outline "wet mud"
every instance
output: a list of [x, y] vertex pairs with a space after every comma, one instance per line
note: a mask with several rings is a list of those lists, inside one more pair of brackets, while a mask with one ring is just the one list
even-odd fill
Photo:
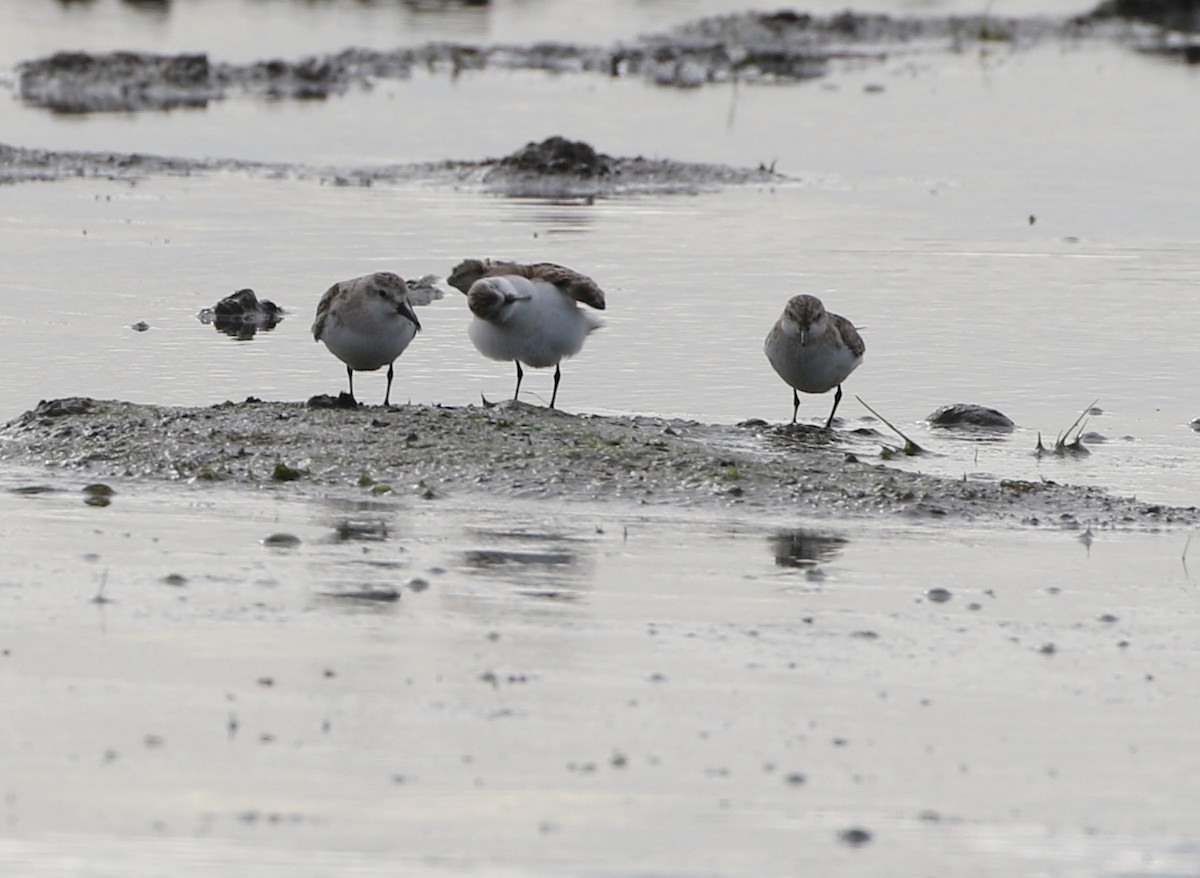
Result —
[[[584, 143], [554, 136], [541, 143], [529, 143], [508, 156], [471, 161], [442, 161], [346, 168], [224, 159], [193, 159], [142, 154], [87, 151], [49, 151], [0, 144], [0, 184], [82, 178], [132, 181], [155, 176], [184, 176], [229, 172], [271, 178], [312, 180], [336, 186], [365, 186], [417, 182], [461, 188], [469, 187], [514, 197], [601, 197], [626, 194], [691, 194], [733, 185], [785, 183], [789, 178], [768, 168], [737, 168], [726, 165], [631, 157], [612, 157]], [[590, 162], [579, 160], [579, 155], [591, 156]]]
[[[716, 16], [607, 47], [565, 43], [485, 46], [443, 42], [386, 51], [358, 48], [295, 60], [272, 59], [248, 64], [220, 63], [203, 54], [160, 55], [130, 52], [95, 53], [63, 52], [19, 64], [14, 84], [20, 100], [59, 113], [128, 112], [196, 107], [237, 95], [296, 100], [324, 99], [384, 79], [408, 78], [418, 71], [452, 76], [489, 69], [529, 70], [640, 78], [664, 87], [689, 88], [724, 82], [768, 83], [793, 82], [822, 77], [841, 64], [884, 60], [903, 53], [961, 51], [972, 45], [1005, 44], [1019, 47], [1045, 40], [1109, 39], [1194, 59], [1171, 48], [1180, 44], [1162, 38], [1161, 29], [1185, 34], [1195, 30], [1198, 18], [1193, 4], [1128, 0], [1113, 0], [1087, 15], [1066, 19], [991, 16], [905, 17], [848, 12], [823, 17], [789, 11]], [[1137, 29], [1133, 22], [1150, 22], [1153, 27]]]
[[175, 408], [78, 398], [45, 401], [0, 429], [0, 460], [78, 473], [92, 483], [104, 478], [218, 481], [255, 486], [341, 486], [368, 494], [399, 493], [434, 502], [450, 495], [486, 494], [494, 497], [600, 501], [844, 517], [867, 516], [1081, 528], [1153, 527], [1200, 522], [1200, 509], [1161, 506], [1113, 496], [1096, 488], [1000, 479], [949, 479], [896, 470], [878, 461], [879, 443], [866, 436], [805, 426], [771, 426], [755, 420], [735, 427], [649, 417], [606, 417], [570, 414], [523, 404], [450, 408], [428, 406], [332, 408], [253, 400], [204, 408]]

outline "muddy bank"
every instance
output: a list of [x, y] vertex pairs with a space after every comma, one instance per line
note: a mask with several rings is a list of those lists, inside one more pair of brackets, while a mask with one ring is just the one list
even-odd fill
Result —
[[113, 477], [225, 481], [250, 485], [297, 483], [411, 494], [433, 501], [448, 495], [483, 493], [492, 497], [606, 501], [839, 516], [886, 516], [962, 522], [1017, 523], [1071, 528], [1138, 527], [1200, 522], [1200, 510], [1173, 508], [1111, 496], [1100, 490], [1045, 482], [952, 480], [894, 470], [878, 461], [879, 441], [850, 433], [748, 422], [741, 426], [718, 426], [648, 417], [578, 416], [522, 404], [453, 408], [418, 406], [341, 409], [252, 400], [203, 408], [174, 408], [74, 398], [44, 402], [0, 429], [0, 460], [75, 472], [89, 481]]
[[630, 157], [615, 157], [599, 152], [586, 143], [553, 136], [540, 143], [531, 143], [507, 156], [473, 161], [442, 161], [359, 167], [326, 167], [229, 159], [193, 159], [132, 153], [39, 150], [0, 144], [0, 184], [68, 179], [73, 177], [115, 180], [136, 180], [154, 176], [182, 176], [226, 172], [249, 174], [262, 177], [312, 180], [339, 186], [364, 186], [413, 182], [460, 187], [471, 187], [516, 197], [601, 197], [625, 194], [690, 194], [729, 185], [784, 182], [790, 178], [767, 168], [737, 168], [725, 165]]
[[452, 76], [489, 69], [527, 70], [640, 78], [664, 87], [693, 88], [720, 82], [772, 83], [795, 82], [824, 76], [841, 64], [883, 60], [903, 53], [960, 51], [978, 45], [1026, 46], [1042, 40], [1110, 39], [1142, 45], [1152, 32], [1132, 30], [1127, 24], [1141, 8], [1126, 2], [1108, 4], [1090, 15], [1068, 19], [981, 16], [905, 17], [847, 12], [825, 17], [787, 11], [712, 17], [608, 47], [562, 43], [487, 46], [444, 42], [387, 51], [358, 48], [295, 60], [274, 59], [247, 64], [220, 63], [204, 54], [159, 55], [130, 52], [94, 53], [62, 52], [18, 65], [15, 90], [22, 101], [60, 113], [125, 112], [206, 106], [210, 102], [236, 96], [302, 100], [322, 99], [384, 79], [408, 78], [418, 72]]

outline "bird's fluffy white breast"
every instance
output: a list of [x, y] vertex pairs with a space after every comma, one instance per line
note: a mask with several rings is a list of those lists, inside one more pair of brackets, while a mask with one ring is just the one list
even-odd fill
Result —
[[478, 351], [490, 358], [500, 360], [517, 360], [534, 368], [555, 365], [562, 359], [578, 353], [588, 333], [599, 325], [598, 319], [580, 309], [573, 299], [548, 282], [516, 276], [497, 278], [517, 300], [506, 306], [494, 322], [476, 318], [470, 323], [469, 334]]

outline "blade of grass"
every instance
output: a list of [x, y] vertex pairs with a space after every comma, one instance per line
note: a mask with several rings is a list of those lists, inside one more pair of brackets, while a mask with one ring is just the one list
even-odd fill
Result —
[[911, 456], [925, 453], [925, 450], [914, 442], [890, 422], [870, 406], [860, 397], [856, 395], [855, 399], [883, 423], [904, 440], [903, 453]]

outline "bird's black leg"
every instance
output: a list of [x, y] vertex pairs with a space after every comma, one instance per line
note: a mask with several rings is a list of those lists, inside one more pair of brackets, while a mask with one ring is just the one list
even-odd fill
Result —
[[347, 372], [349, 383], [349, 394], [352, 401], [354, 400], [353, 381], [353, 371], [351, 367], [347, 366]]
[[394, 374], [394, 364], [390, 364], [387, 373], [387, 381], [385, 393], [384, 406], [387, 407], [390, 405], [390, 389], [392, 385]]
[[516, 364], [516, 372], [517, 376], [516, 387], [513, 398], [515, 402], [518, 399], [520, 386], [523, 378], [523, 371], [519, 361], [514, 361]]
[[824, 429], [830, 429], [837, 409], [843, 395], [842, 388], [839, 383], [834, 399], [834, 404]]
[[556, 369], [554, 375], [554, 380], [552, 396], [549, 406], [552, 410], [554, 408], [561, 375], [560, 365], [556, 364]]
[[794, 387], [793, 390], [793, 417], [791, 423], [795, 424], [797, 420], [798, 410], [800, 403], [798, 392]]

